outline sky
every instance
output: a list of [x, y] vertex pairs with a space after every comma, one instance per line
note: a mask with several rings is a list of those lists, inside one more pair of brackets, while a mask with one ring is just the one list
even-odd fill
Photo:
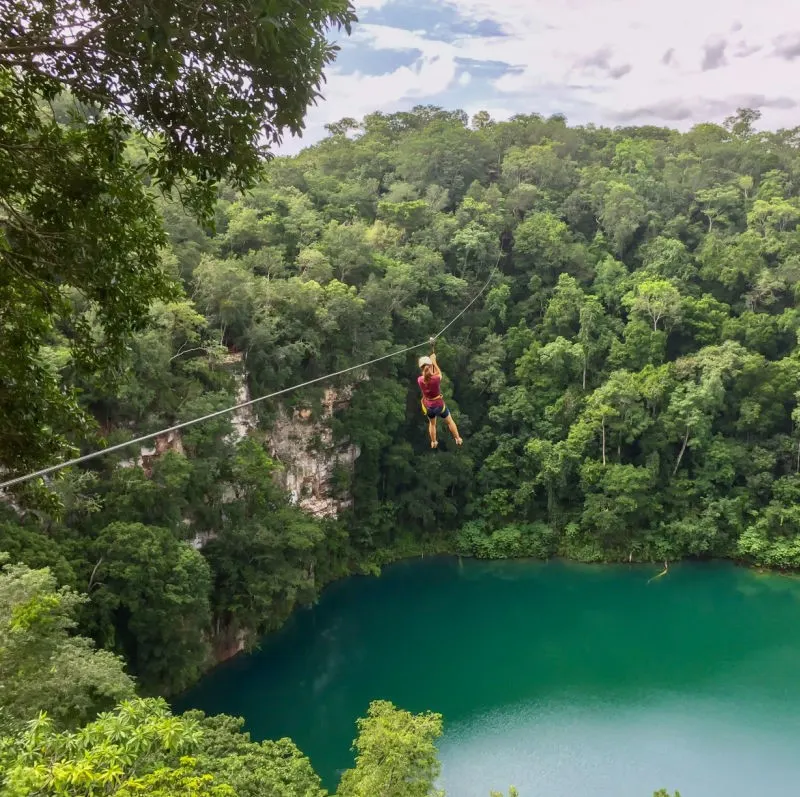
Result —
[[791, 0], [423, 0], [354, 0], [358, 19], [350, 35], [334, 32], [328, 37], [342, 47], [334, 64], [327, 68], [322, 100], [308, 111], [303, 139], [286, 139], [279, 153], [292, 154], [326, 136], [324, 125], [346, 117], [360, 118], [373, 111], [395, 112], [428, 103], [469, 113], [486, 110], [497, 121], [517, 113], [564, 114], [571, 124], [625, 125], [652, 124], [686, 129], [701, 121], [721, 121], [740, 107], [756, 107], [763, 113], [758, 127], [770, 129], [800, 125], [800, 7]]

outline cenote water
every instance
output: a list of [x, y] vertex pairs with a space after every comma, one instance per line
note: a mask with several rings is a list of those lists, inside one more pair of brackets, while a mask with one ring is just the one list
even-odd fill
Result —
[[283, 631], [267, 639], [259, 652], [235, 659], [213, 672], [178, 705], [243, 716], [254, 739], [290, 736], [309, 757], [329, 789], [334, 789], [341, 771], [351, 765], [355, 722], [373, 699], [387, 699], [410, 711], [433, 710], [444, 715], [445, 732], [440, 742], [443, 786], [452, 797], [488, 797], [489, 790], [518, 786], [522, 797], [575, 797], [582, 794], [647, 797], [657, 788], [679, 789], [684, 797], [746, 797], [794, 793], [800, 772], [800, 581], [720, 564], [673, 565], [666, 576], [647, 583], [661, 568], [436, 559], [390, 566], [380, 578], [355, 577], [330, 586], [314, 609], [298, 611]]

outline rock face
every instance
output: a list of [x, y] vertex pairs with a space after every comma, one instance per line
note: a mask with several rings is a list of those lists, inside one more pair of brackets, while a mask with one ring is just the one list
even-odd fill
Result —
[[137, 458], [121, 461], [119, 467], [128, 468], [137, 466], [143, 469], [149, 478], [152, 474], [153, 462], [168, 451], [174, 451], [181, 454], [185, 453], [182, 441], [180, 430], [159, 435], [152, 440], [149, 445], [143, 445]]
[[219, 634], [214, 638], [213, 651], [213, 658], [215, 663], [220, 663], [236, 656], [246, 648], [247, 634], [242, 630], [235, 633], [230, 632]]
[[[276, 476], [282, 487], [289, 492], [292, 502], [318, 518], [336, 517], [340, 512], [352, 505], [352, 498], [333, 495], [333, 481], [337, 469], [343, 468], [351, 472], [360, 453], [357, 447], [351, 444], [337, 445], [326, 423], [337, 409], [348, 404], [352, 396], [352, 388], [326, 388], [323, 400], [321, 418], [317, 421], [312, 420], [310, 410], [296, 410], [289, 413], [283, 406], [279, 407], [276, 420], [267, 436], [267, 442], [271, 456], [283, 466]], [[180, 431], [160, 435], [148, 446], [143, 446], [138, 457], [119, 464], [124, 467], [140, 466], [150, 476], [154, 460], [168, 451], [184, 452]], [[231, 416], [233, 430], [230, 436], [231, 442], [238, 442], [257, 428], [257, 419], [252, 405], [235, 411]], [[236, 403], [240, 404], [251, 400], [241, 353], [231, 351], [225, 359], [225, 364], [232, 367], [237, 386]], [[195, 534], [190, 543], [199, 550], [215, 536], [212, 531]]]
[[[257, 420], [252, 405], [249, 406], [238, 409], [231, 415], [231, 421], [233, 428], [233, 432], [231, 438], [235, 443], [247, 436], [257, 425]], [[239, 404], [249, 401], [251, 398], [245, 375], [243, 371], [239, 371], [234, 374], [237, 388], [236, 399], [236, 403]]]
[[358, 447], [350, 444], [338, 445], [334, 443], [331, 431], [325, 423], [339, 407], [346, 406], [352, 396], [352, 388], [337, 389], [328, 388], [324, 394], [322, 416], [319, 422], [312, 421], [310, 410], [297, 410], [290, 414], [282, 408], [267, 438], [271, 456], [284, 466], [278, 476], [283, 486], [290, 494], [292, 502], [316, 517], [334, 517], [353, 504], [349, 497], [337, 497], [332, 494], [334, 475], [337, 469], [344, 468], [351, 472], [360, 453]]

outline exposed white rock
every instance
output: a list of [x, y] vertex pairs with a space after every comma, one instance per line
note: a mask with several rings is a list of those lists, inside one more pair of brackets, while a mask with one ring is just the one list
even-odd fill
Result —
[[[252, 404], [237, 410], [231, 415], [231, 422], [233, 426], [233, 432], [230, 438], [232, 442], [237, 442], [247, 436], [257, 425], [257, 419]], [[237, 388], [236, 397], [236, 405], [252, 400], [244, 371], [240, 369], [233, 373]], [[229, 355], [226, 362], [242, 362], [241, 353]]]
[[351, 444], [336, 445], [326, 422], [338, 406], [349, 401], [352, 395], [352, 388], [335, 389], [329, 387], [325, 392], [320, 422], [312, 421], [310, 410], [295, 410], [291, 415], [282, 407], [278, 410], [277, 418], [268, 436], [270, 455], [284, 466], [278, 475], [283, 487], [289, 492], [292, 502], [317, 517], [335, 517], [343, 510], [352, 505], [352, 500], [333, 497], [330, 493], [335, 470], [342, 467], [352, 470], [360, 453], [358, 447]]
[[217, 533], [214, 531], [202, 531], [196, 533], [189, 542], [192, 547], [196, 550], [200, 550], [211, 541], [217, 537]]
[[182, 441], [181, 432], [177, 430], [157, 436], [149, 445], [143, 445], [137, 458], [120, 461], [118, 466], [123, 468], [140, 467], [149, 475], [151, 475], [153, 462], [168, 451], [174, 451], [181, 454], [185, 453]]

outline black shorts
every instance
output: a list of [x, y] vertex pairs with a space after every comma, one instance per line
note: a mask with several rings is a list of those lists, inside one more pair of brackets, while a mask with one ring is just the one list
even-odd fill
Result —
[[446, 419], [450, 414], [450, 412], [446, 405], [439, 406], [441, 407], [436, 407], [426, 408], [426, 414], [429, 419], [433, 419], [439, 417]]

